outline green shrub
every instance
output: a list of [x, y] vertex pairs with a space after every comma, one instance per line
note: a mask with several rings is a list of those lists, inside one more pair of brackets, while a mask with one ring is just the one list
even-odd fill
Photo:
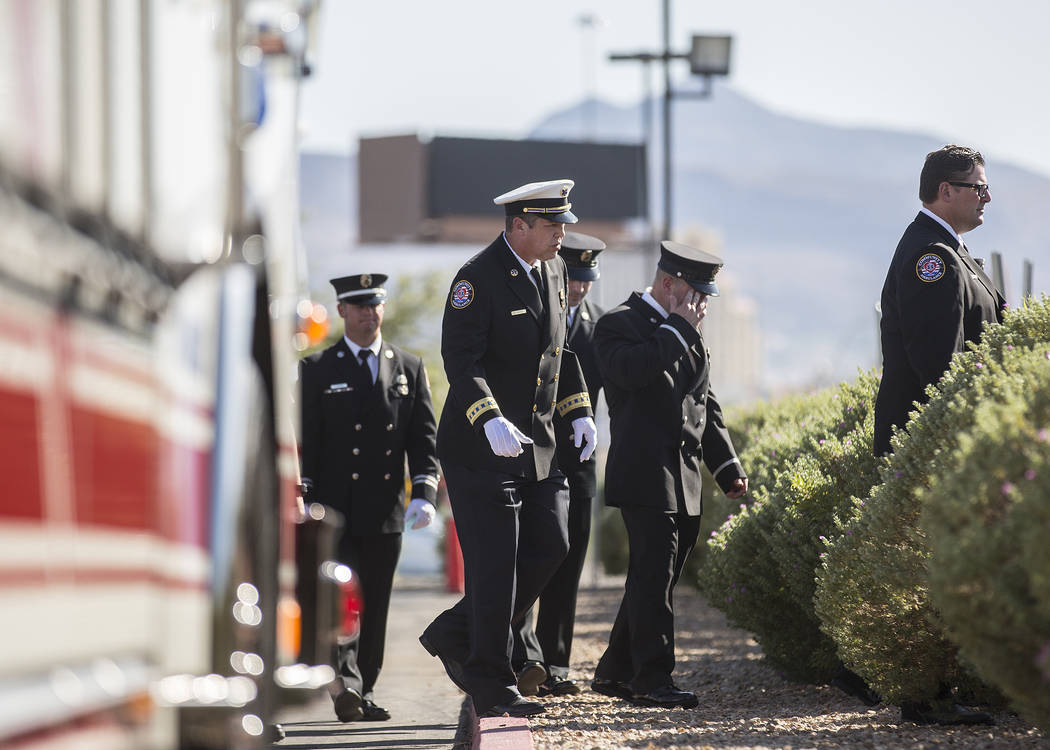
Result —
[[1050, 731], [1050, 430], [1050, 363], [1042, 350], [1021, 356], [1000, 402], [981, 403], [974, 413], [974, 428], [960, 437], [958, 449], [943, 457], [944, 470], [937, 472], [923, 498], [921, 521], [930, 549], [929, 579], [930, 597], [952, 640], [981, 677], [995, 685], [1033, 722]]
[[823, 547], [819, 537], [832, 529], [835, 509], [854, 492], [868, 489], [875, 480], [875, 460], [871, 455], [872, 409], [877, 380], [873, 374], [863, 374], [857, 382], [774, 405], [758, 423], [765, 434], [753, 435], [742, 455], [755, 494], [752, 504], [743, 504], [708, 541], [707, 559], [699, 575], [699, 585], [713, 605], [724, 610], [732, 622], [753, 632], [768, 660], [791, 678], [813, 682], [826, 682], [833, 674], [838, 661], [833, 643], [821, 632], [813, 607], [814, 571]]
[[942, 684], [957, 685], [970, 679], [957, 659], [955, 647], [947, 640], [929, 601], [926, 577], [929, 549], [918, 523], [922, 494], [931, 481], [931, 470], [946, 452], [958, 449], [958, 435], [973, 426], [973, 416], [978, 403], [1002, 401], [1007, 379], [999, 369], [988, 366], [1014, 356], [1014, 350], [1050, 341], [1050, 303], [1046, 299], [1009, 314], [1003, 325], [988, 328], [978, 348], [955, 356], [949, 369], [936, 386], [928, 389], [930, 400], [893, 439], [894, 454], [881, 468], [881, 482], [865, 500], [855, 499], [842, 510], [818, 574], [816, 609], [825, 632], [836, 642], [841, 659], [889, 702], [934, 698]]

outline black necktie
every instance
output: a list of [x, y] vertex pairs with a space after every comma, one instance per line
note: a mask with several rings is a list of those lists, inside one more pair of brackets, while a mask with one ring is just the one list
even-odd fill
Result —
[[370, 349], [363, 348], [359, 350], [358, 355], [360, 361], [361, 373], [361, 383], [367, 387], [373, 385], [373, 380], [369, 362], [369, 358], [372, 353]]
[[532, 267], [529, 272], [536, 286], [539, 297], [541, 314], [546, 305], [546, 291], [542, 276], [538, 267]]

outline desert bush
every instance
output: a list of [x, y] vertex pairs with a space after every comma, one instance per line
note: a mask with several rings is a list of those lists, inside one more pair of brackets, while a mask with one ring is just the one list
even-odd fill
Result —
[[969, 683], [968, 671], [958, 662], [955, 646], [947, 639], [929, 600], [927, 584], [928, 544], [918, 522], [923, 493], [931, 482], [931, 470], [941, 464], [943, 455], [958, 449], [959, 435], [972, 428], [977, 405], [1003, 401], [1019, 350], [1050, 341], [1050, 303], [1045, 299], [1008, 314], [1003, 325], [988, 327], [979, 346], [956, 355], [938, 385], [928, 388], [929, 401], [893, 439], [894, 453], [880, 469], [880, 481], [866, 498], [845, 504], [818, 572], [816, 607], [824, 632], [831, 636], [843, 661], [888, 701], [925, 700], [935, 697], [942, 685]]
[[743, 504], [708, 541], [707, 558], [699, 576], [700, 586], [712, 604], [726, 612], [732, 622], [753, 632], [769, 661], [793, 679], [824, 683], [832, 676], [838, 662], [833, 643], [821, 631], [813, 607], [814, 571], [823, 548], [820, 537], [832, 529], [835, 509], [857, 489], [868, 490], [875, 478], [875, 460], [871, 455], [872, 410], [877, 377], [865, 373], [855, 382], [773, 406], [760, 421], [762, 432], [752, 436], [741, 458], [752, 480], [753, 502]]
[[1003, 377], [1007, 384], [1000, 401], [978, 404], [972, 429], [959, 437], [957, 450], [944, 452], [928, 491], [924, 493], [920, 522], [929, 544], [929, 596], [951, 639], [981, 677], [998, 687], [1029, 720], [1050, 731], [1050, 429], [1050, 363], [1047, 352], [1038, 349], [1020, 356], [1011, 376], [996, 372], [997, 365], [989, 365], [990, 375]]

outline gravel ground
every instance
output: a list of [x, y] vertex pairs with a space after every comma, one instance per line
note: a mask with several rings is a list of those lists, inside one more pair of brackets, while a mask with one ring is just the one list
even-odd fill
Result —
[[803, 685], [787, 681], [764, 663], [760, 649], [749, 633], [728, 626], [722, 613], [708, 606], [703, 598], [690, 590], [680, 590], [676, 601], [677, 645], [676, 684], [699, 694], [700, 706], [694, 710], [642, 708], [588, 690], [595, 664], [603, 651], [622, 588], [581, 591], [577, 614], [572, 676], [585, 688], [581, 696], [546, 699], [547, 712], [530, 720], [536, 750], [557, 750], [631, 748], [677, 748], [684, 750], [707, 748], [918, 748], [1050, 748], [1050, 739], [1021, 719], [1006, 713], [996, 715], [997, 727], [930, 727], [900, 722], [899, 708], [890, 706], [868, 708], [832, 687]]

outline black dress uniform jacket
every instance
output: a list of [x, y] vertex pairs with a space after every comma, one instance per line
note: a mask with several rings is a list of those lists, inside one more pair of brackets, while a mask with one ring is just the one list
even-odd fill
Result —
[[648, 508], [697, 517], [701, 512], [701, 459], [708, 466], [722, 490], [730, 490], [734, 480], [746, 476], [737, 458], [719, 405], [709, 385], [709, 358], [701, 334], [682, 317], [674, 314], [665, 319], [636, 292], [625, 303], [602, 316], [595, 330], [595, 346], [610, 415], [612, 438], [606, 466], [605, 499], [609, 506]]
[[[892, 426], [905, 426], [914, 401], [925, 402], [925, 387], [936, 382], [947, 369], [952, 355], [965, 350], [967, 341], [978, 341], [985, 323], [1001, 322], [1005, 300], [985, 273], [953, 235], [927, 214], [920, 212], [906, 230], [897, 246], [883, 286], [881, 332], [884, 370], [875, 406], [874, 452], [877, 456], [889, 452]], [[930, 264], [926, 270], [919, 268], [920, 260]]]
[[[598, 320], [604, 313], [603, 309], [586, 298], [581, 301], [568, 331], [567, 346], [576, 355], [581, 367], [593, 409], [596, 405], [602, 386], [602, 381], [593, 344], [594, 329]], [[596, 463], [593, 457], [582, 463], [579, 459], [581, 449], [574, 445], [572, 424], [555, 415], [555, 423], [558, 434], [556, 453], [559, 469], [567, 476], [572, 496], [593, 497], [597, 494]]]
[[383, 341], [378, 359], [378, 373], [371, 392], [364, 397], [355, 387], [355, 368], [362, 367], [342, 337], [336, 344], [302, 363], [303, 426], [302, 461], [304, 482], [311, 482], [310, 498], [340, 510], [346, 517], [345, 534], [360, 535], [403, 532], [404, 524], [405, 460], [406, 454], [413, 485], [412, 496], [435, 502], [438, 470], [435, 447], [436, 423], [428, 381], [421, 358]]
[[[579, 417], [592, 416], [590, 401], [578, 360], [565, 346], [566, 269], [560, 256], [543, 263], [547, 292], [546, 311], [541, 307], [538, 291], [502, 235], [459, 270], [451, 289], [442, 324], [442, 356], [450, 386], [438, 432], [439, 458], [477, 470], [485, 470], [538, 480], [548, 477], [555, 466], [555, 435], [552, 417], [556, 413], [568, 422]], [[533, 440], [517, 458], [495, 456], [484, 433], [484, 423], [502, 415]]]

